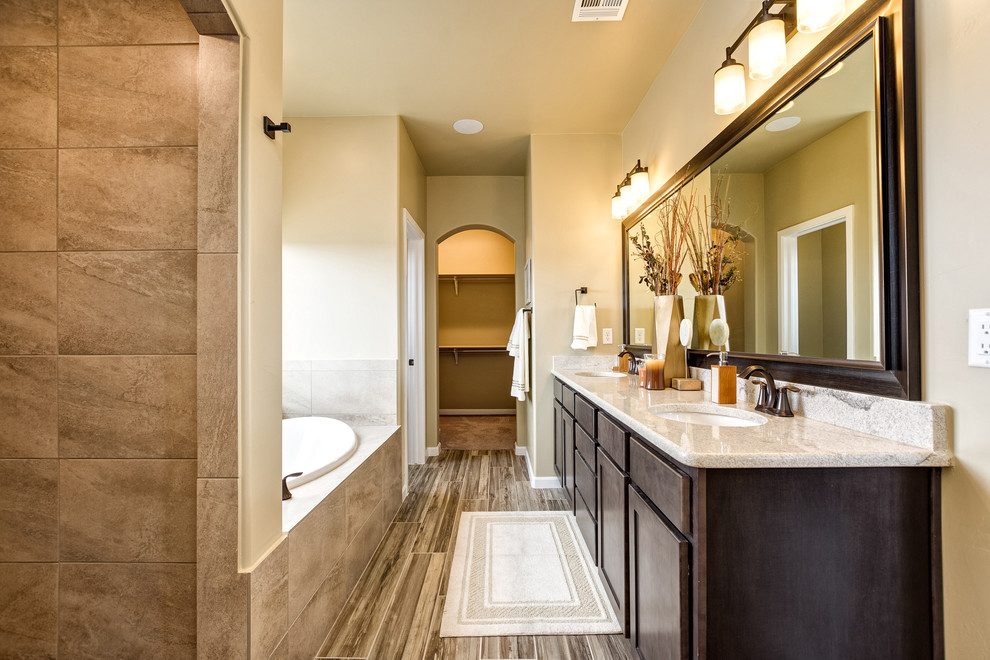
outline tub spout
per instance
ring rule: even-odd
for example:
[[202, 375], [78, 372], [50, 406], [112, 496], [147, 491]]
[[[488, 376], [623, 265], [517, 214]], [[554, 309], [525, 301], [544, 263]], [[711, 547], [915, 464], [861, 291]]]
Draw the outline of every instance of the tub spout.
[[292, 495], [287, 486], [286, 479], [299, 476], [303, 474], [302, 472], [291, 473], [282, 478], [282, 501], [288, 500], [292, 498]]

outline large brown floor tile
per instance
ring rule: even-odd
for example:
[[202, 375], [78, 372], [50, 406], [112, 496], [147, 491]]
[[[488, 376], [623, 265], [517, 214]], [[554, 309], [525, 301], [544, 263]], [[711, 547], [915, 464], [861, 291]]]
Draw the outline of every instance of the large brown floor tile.
[[59, 36], [61, 45], [99, 45], [197, 43], [198, 34], [182, 7], [176, 0], [133, 0], [110, 2], [103, 0], [59, 0]]
[[0, 253], [0, 291], [4, 292], [0, 300], [0, 354], [16, 355], [33, 354], [54, 354], [56, 345], [56, 282], [55, 255], [51, 253]]
[[0, 251], [38, 251], [55, 249], [57, 188], [56, 183], [57, 156], [55, 150], [0, 150]]
[[197, 258], [197, 348], [199, 476], [204, 477], [235, 477], [239, 475], [238, 458], [237, 285], [237, 254], [200, 254]]
[[62, 564], [59, 585], [59, 658], [196, 658], [196, 569], [194, 564]]
[[2, 357], [0, 361], [0, 458], [57, 458], [56, 373], [56, 357]]
[[52, 562], [57, 560], [58, 530], [58, 461], [53, 459], [2, 459], [0, 463], [0, 535], [4, 539], [0, 544], [0, 562]]
[[197, 233], [197, 150], [191, 146], [125, 149], [64, 149], [59, 151], [59, 168], [58, 247], [63, 250], [125, 250], [196, 249]]
[[59, 255], [59, 350], [63, 354], [191, 354], [196, 352], [196, 254], [191, 252], [123, 252], [119, 253], [63, 253]]
[[238, 248], [238, 181], [239, 104], [240, 95], [239, 82], [240, 61], [238, 37], [205, 37], [200, 38], [198, 79], [199, 89], [199, 164], [198, 168], [199, 230], [199, 250], [203, 252], [236, 252]]
[[51, 148], [56, 146], [57, 132], [57, 59], [55, 47], [0, 47], [0, 116], [3, 120], [0, 124], [0, 149], [11, 148]]
[[248, 618], [249, 576], [238, 572], [238, 479], [197, 479], [197, 644], [198, 658], [247, 658], [248, 642]]
[[311, 660], [317, 653], [335, 619], [337, 619], [345, 600], [347, 592], [344, 583], [342, 567], [338, 564], [325, 579], [301, 613], [292, 623], [286, 636], [288, 649], [287, 657], [293, 660]]
[[196, 78], [198, 46], [193, 45], [158, 46], [62, 47], [59, 53], [58, 128], [60, 147], [191, 146], [197, 143], [198, 109]]
[[286, 543], [288, 550], [288, 615], [290, 622], [297, 616], [332, 569], [340, 560], [346, 547], [345, 497], [343, 488], [338, 488], [333, 492], [290, 531]]
[[192, 562], [196, 557], [196, 469], [194, 460], [147, 460], [135, 459], [87, 460], [60, 460], [59, 509], [60, 554], [61, 561]]
[[55, 46], [57, 41], [57, 22], [58, 0], [4, 0], [0, 14], [0, 46]]
[[0, 564], [0, 627], [0, 656], [7, 658], [22, 658], [35, 660], [56, 659], [56, 640], [58, 613], [58, 602], [57, 585], [59, 568], [57, 564], [14, 563], [10, 564]]
[[196, 356], [79, 356], [59, 358], [58, 416], [60, 457], [65, 458], [196, 458]]

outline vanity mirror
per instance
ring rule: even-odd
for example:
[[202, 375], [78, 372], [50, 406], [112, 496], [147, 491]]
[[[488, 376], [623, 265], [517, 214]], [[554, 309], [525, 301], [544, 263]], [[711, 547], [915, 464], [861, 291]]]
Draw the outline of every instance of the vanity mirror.
[[737, 274], [716, 305], [709, 297], [701, 298], [689, 279], [690, 265], [686, 263], [678, 293], [684, 297], [685, 316], [691, 319], [696, 302], [699, 306], [690, 360], [693, 367], [703, 365], [709, 348], [697, 328], [722, 315], [732, 330], [729, 360], [738, 365], [762, 363], [787, 380], [903, 398], [920, 399], [919, 326], [913, 59], [913, 3], [868, 0], [623, 223], [625, 315], [624, 338], [630, 345], [653, 348], [653, 293], [640, 281], [643, 265], [630, 246], [629, 235], [655, 234], [662, 206], [693, 198], [704, 219], [713, 204], [721, 210], [730, 239], [725, 253]]

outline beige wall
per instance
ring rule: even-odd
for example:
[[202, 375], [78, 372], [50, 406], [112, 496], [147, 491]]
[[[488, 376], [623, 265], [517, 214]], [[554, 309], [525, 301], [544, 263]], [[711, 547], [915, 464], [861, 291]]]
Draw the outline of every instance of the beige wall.
[[990, 102], [990, 81], [982, 61], [990, 19], [990, 5], [982, 0], [947, 0], [937, 3], [919, 2], [919, 85], [923, 315], [924, 398], [952, 405], [954, 467], [943, 472], [943, 549], [947, 658], [990, 658], [990, 552], [990, 408], [987, 404], [990, 387], [990, 370], [966, 366], [967, 309], [990, 307], [986, 273], [986, 240], [974, 240], [988, 231], [984, 174], [990, 138], [984, 110]]
[[[427, 208], [428, 222], [426, 236], [427, 401], [427, 447], [437, 447], [438, 395], [438, 325], [437, 246], [440, 241], [458, 230], [484, 228], [496, 230], [515, 242], [516, 281], [515, 306], [520, 307], [523, 302], [523, 282], [524, 252], [518, 248], [525, 240], [524, 178], [491, 176], [447, 177], [427, 177]], [[517, 424], [525, 425], [525, 418], [517, 405]], [[520, 445], [525, 445], [525, 438], [520, 434], [518, 441]]]
[[241, 450], [240, 455], [240, 499], [241, 567], [253, 565], [281, 538], [280, 468], [281, 464], [281, 319], [281, 255], [282, 147], [285, 134], [271, 140], [258, 129], [257, 118], [266, 115], [278, 120], [281, 114], [282, 74], [282, 0], [228, 0], [231, 14], [242, 33], [240, 208], [241, 212], [240, 381]]
[[[990, 94], [983, 60], [983, 36], [990, 28], [990, 7], [982, 0], [949, 0], [937, 3], [921, 2], [918, 21], [921, 233], [922, 238], [924, 399], [952, 405], [954, 467], [943, 472], [943, 555], [947, 658], [990, 657], [990, 561], [990, 431], [990, 409], [985, 405], [990, 385], [990, 370], [966, 367], [966, 309], [990, 306], [984, 270], [986, 244], [972, 239], [987, 230], [982, 173], [990, 138], [983, 116]], [[732, 120], [711, 113], [711, 77], [723, 56], [726, 39], [739, 33], [752, 13], [752, 6], [732, 0], [708, 0], [623, 133], [623, 164], [628, 167], [639, 157], [650, 166], [653, 187], [660, 185]], [[801, 39], [821, 39], [822, 34]], [[752, 80], [747, 86], [758, 91]]]
[[398, 125], [396, 117], [343, 117], [335, 118], [290, 118], [294, 131], [286, 141], [283, 178], [283, 356], [285, 360], [394, 359], [398, 357], [398, 195]]
[[570, 349], [573, 334], [574, 289], [588, 286], [585, 304], [598, 303], [597, 322], [600, 337], [602, 328], [612, 328], [614, 340], [619, 342], [622, 319], [621, 264], [621, 229], [619, 223], [611, 219], [611, 199], [617, 181], [622, 179], [620, 135], [599, 134], [594, 135], [535, 135], [531, 137], [528, 176], [531, 183], [527, 225], [532, 243], [533, 275], [533, 375], [531, 386], [530, 413], [533, 417], [528, 444], [531, 461], [537, 478], [553, 477], [552, 357], [556, 355], [614, 355], [618, 353], [617, 344], [581, 351]]
[[467, 230], [453, 235], [440, 242], [437, 247], [438, 274], [506, 274], [511, 275], [515, 273], [515, 244], [497, 233], [486, 230]]

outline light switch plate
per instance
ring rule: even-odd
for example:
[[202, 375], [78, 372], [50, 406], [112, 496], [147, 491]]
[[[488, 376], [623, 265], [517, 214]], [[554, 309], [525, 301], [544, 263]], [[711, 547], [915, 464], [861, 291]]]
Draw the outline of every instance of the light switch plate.
[[645, 328], [634, 328], [634, 343], [640, 345], [645, 344]]
[[613, 343], [612, 330], [611, 328], [603, 328], [602, 333], [602, 345], [610, 345]]
[[970, 309], [969, 317], [968, 362], [969, 366], [990, 368], [990, 309]]

